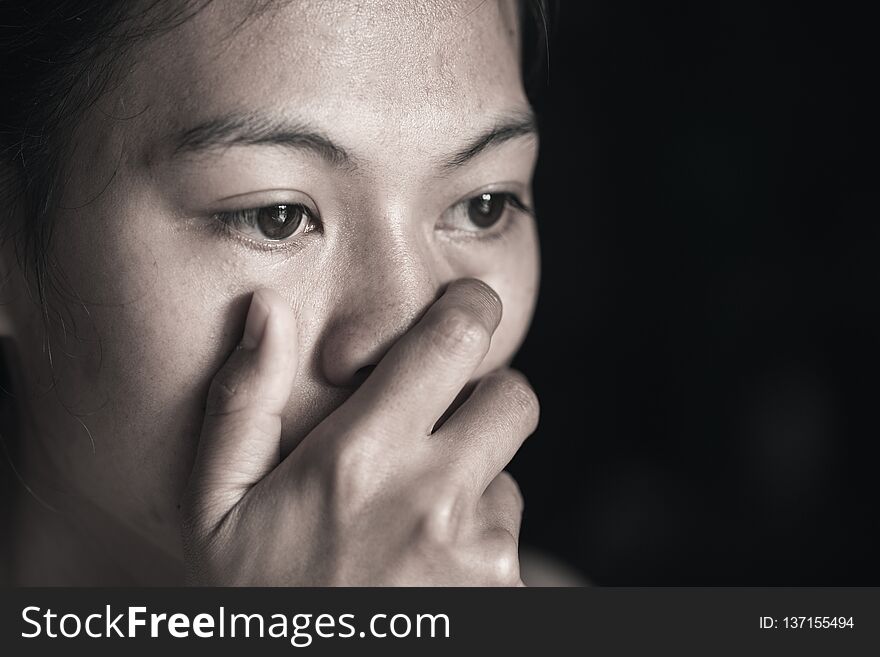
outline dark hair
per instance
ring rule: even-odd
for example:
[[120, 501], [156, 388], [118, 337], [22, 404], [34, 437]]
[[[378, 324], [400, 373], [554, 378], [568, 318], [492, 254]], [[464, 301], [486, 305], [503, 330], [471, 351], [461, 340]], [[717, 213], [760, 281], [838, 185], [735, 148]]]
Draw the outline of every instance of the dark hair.
[[[25, 274], [32, 275], [37, 299], [46, 305], [45, 291], [52, 265], [49, 248], [52, 227], [50, 216], [58, 201], [63, 187], [60, 166], [69, 136], [85, 110], [105, 93], [112, 82], [117, 63], [137, 42], [182, 24], [211, 1], [172, 3], [157, 0], [147, 3], [124, 2], [117, 0], [60, 0], [46, 3], [3, 3], [0, 18], [0, 46], [5, 62], [0, 78], [4, 93], [0, 99], [0, 200], [7, 215], [0, 219], [0, 241], [12, 238], [15, 254]], [[17, 223], [10, 220], [17, 214], [24, 220]]]

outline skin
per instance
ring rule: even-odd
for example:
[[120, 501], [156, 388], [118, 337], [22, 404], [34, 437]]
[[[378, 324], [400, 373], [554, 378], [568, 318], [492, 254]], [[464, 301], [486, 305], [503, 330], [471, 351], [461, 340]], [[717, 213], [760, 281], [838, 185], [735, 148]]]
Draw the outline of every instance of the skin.
[[[537, 293], [539, 267], [536, 228], [530, 213], [510, 206], [488, 230], [467, 222], [467, 200], [485, 191], [513, 193], [529, 208], [538, 141], [533, 133], [497, 141], [458, 166], [441, 166], [487, 129], [530, 111], [520, 78], [518, 21], [512, 2], [286, 3], [249, 18], [242, 3], [217, 0], [188, 22], [132, 51], [119, 80], [81, 120], [70, 142], [64, 198], [54, 220], [53, 252], [67, 295], [52, 297], [53, 307], [65, 309], [48, 333], [6, 244], [3, 322], [19, 363], [25, 479], [45, 505], [26, 495], [19, 513], [17, 574], [22, 583], [395, 584], [518, 584], [517, 543], [522, 502], [515, 484], [502, 470], [537, 422], [537, 401], [522, 376], [506, 368], [528, 328]], [[346, 150], [350, 162], [329, 161], [315, 148], [257, 144], [179, 149], [180, 137], [196, 125], [235, 113], [310, 127]], [[320, 215], [320, 228], [271, 245], [253, 228], [221, 229], [214, 213], [277, 204], [304, 204]], [[456, 408], [476, 384], [475, 391], [433, 435], [436, 421]]]

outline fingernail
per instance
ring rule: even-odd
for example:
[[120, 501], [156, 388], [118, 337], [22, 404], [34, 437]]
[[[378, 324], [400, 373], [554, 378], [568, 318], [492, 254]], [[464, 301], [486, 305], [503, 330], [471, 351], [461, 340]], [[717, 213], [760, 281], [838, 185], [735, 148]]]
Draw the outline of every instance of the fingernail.
[[252, 298], [247, 317], [243, 336], [241, 342], [242, 348], [250, 350], [256, 349], [260, 343], [264, 334], [270, 310], [269, 307], [258, 292], [254, 292]]

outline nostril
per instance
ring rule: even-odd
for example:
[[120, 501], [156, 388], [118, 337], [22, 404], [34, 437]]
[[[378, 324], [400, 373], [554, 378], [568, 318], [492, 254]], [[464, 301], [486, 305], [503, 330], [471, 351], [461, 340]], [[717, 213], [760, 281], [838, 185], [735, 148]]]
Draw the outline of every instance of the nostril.
[[375, 365], [368, 365], [358, 369], [355, 373], [352, 380], [352, 385], [355, 387], [359, 387], [369, 376], [375, 368]]

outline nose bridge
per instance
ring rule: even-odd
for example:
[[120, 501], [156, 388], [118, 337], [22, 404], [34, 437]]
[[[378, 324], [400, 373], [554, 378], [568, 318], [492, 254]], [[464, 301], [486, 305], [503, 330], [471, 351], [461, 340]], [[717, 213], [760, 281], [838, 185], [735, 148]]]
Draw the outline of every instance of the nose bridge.
[[345, 259], [347, 264], [336, 286], [339, 295], [333, 300], [333, 311], [323, 339], [321, 361], [325, 377], [332, 385], [349, 386], [356, 384], [364, 370], [376, 364], [395, 341], [408, 330], [435, 298], [443, 282], [442, 263], [435, 262], [428, 244], [402, 222], [387, 222], [396, 225], [376, 232], [349, 245]]
[[366, 297], [374, 299], [378, 306], [382, 306], [391, 312], [407, 315], [412, 315], [421, 311], [428, 297], [432, 297], [439, 283], [435, 264], [428, 250], [414, 238], [402, 231], [397, 234], [386, 234], [384, 248], [380, 247], [356, 260], [352, 265], [361, 273], [358, 287]]

